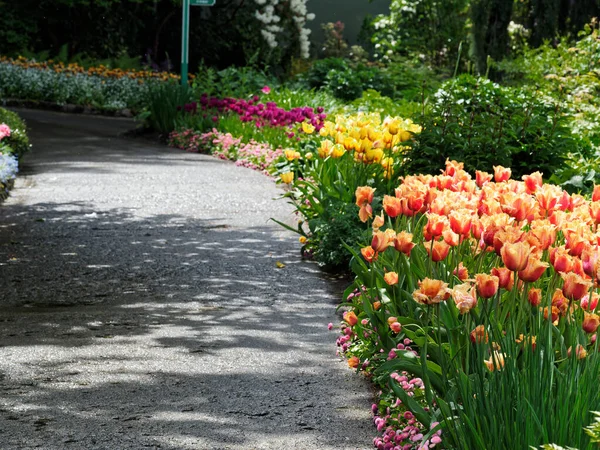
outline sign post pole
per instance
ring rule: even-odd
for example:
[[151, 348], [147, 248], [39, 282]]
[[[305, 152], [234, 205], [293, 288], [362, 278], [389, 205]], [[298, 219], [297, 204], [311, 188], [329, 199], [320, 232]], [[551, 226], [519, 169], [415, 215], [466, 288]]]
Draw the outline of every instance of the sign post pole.
[[182, 27], [182, 43], [181, 66], [181, 85], [186, 86], [188, 82], [188, 67], [189, 47], [188, 49], [189, 41], [189, 22], [190, 4], [190, 0], [183, 0]]
[[182, 44], [181, 67], [181, 85], [183, 86], [187, 85], [188, 79], [189, 43], [189, 35], [190, 13], [190, 6], [214, 6], [217, 0], [183, 0], [182, 25]]

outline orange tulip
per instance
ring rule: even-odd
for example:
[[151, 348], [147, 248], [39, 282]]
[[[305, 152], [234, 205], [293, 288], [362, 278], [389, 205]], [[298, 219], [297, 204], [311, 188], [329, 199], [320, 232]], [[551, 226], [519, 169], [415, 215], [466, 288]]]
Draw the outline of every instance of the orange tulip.
[[505, 267], [496, 267], [491, 269], [491, 274], [497, 276], [499, 279], [499, 287], [509, 291], [514, 287], [514, 272]]
[[455, 286], [451, 291], [452, 297], [458, 309], [461, 314], [466, 314], [473, 308], [477, 305], [477, 301], [476, 290], [474, 286], [469, 283], [465, 283], [460, 285]]
[[376, 253], [380, 253], [385, 251], [391, 243], [389, 233], [378, 231], [373, 233], [372, 239], [371, 246]]
[[427, 305], [436, 304], [446, 300], [450, 294], [447, 283], [445, 283], [440, 280], [425, 278], [421, 281], [419, 281], [419, 288], [413, 292], [413, 299], [419, 303]]
[[573, 268], [573, 259], [568, 253], [564, 246], [549, 249], [550, 250], [549, 257], [550, 263], [554, 266], [555, 271], [565, 273], [570, 272]]
[[576, 273], [571, 272], [566, 274], [561, 273], [564, 283], [562, 290], [565, 297], [571, 300], [580, 300], [588, 291], [592, 285], [591, 281], [585, 279]]
[[348, 359], [348, 366], [351, 368], [356, 368], [360, 365], [360, 361], [358, 357], [357, 356], [353, 356]]
[[534, 307], [538, 307], [541, 302], [542, 294], [541, 289], [537, 288], [531, 288], [528, 293], [528, 300], [530, 304]]
[[374, 219], [373, 220], [372, 225], [373, 231], [378, 231], [385, 223], [385, 221], [383, 215], [383, 210], [380, 215], [376, 215]]
[[503, 368], [505, 364], [504, 355], [502, 352], [494, 351], [491, 356], [489, 360], [485, 360], [484, 362], [489, 371], [493, 372], [495, 370], [499, 371]]
[[366, 204], [372, 203], [374, 197], [374, 193], [375, 189], [371, 187], [367, 186], [362, 186], [357, 188], [355, 193], [356, 199], [356, 205], [360, 207]]
[[386, 214], [390, 217], [394, 218], [402, 213], [402, 208], [401, 199], [391, 196], [385, 195], [383, 199], [383, 208]]
[[585, 332], [590, 334], [595, 333], [600, 325], [600, 317], [596, 314], [591, 314], [586, 312], [582, 323], [582, 327]]
[[594, 185], [594, 187], [592, 195], [592, 201], [599, 201], [600, 199], [600, 185]]
[[494, 172], [494, 179], [496, 183], [504, 182], [509, 180], [511, 175], [511, 169], [509, 168], [505, 168], [502, 166], [493, 166]]
[[488, 343], [489, 337], [488, 333], [485, 330], [484, 326], [482, 325], [478, 325], [471, 331], [470, 335], [470, 339], [472, 343]]
[[552, 306], [549, 313], [549, 308], [544, 306], [543, 310], [544, 320], [548, 320], [550, 316], [552, 323], [555, 323], [558, 319], [559, 315], [559, 311], [557, 307], [553, 306]]
[[549, 265], [548, 263], [542, 262], [539, 258], [531, 256], [528, 260], [527, 265], [524, 269], [518, 272], [518, 276], [522, 281], [529, 282], [534, 282], [538, 280], [542, 275], [546, 269]]
[[353, 311], [346, 311], [348, 312], [344, 312], [343, 317], [344, 321], [345, 321], [351, 326], [357, 325], [358, 319], [356, 315]]
[[538, 188], [542, 186], [543, 182], [542, 173], [538, 171], [529, 175], [525, 175], [522, 177], [528, 194], [531, 194], [537, 191]]
[[411, 252], [415, 245], [412, 241], [413, 235], [410, 233], [402, 231], [397, 234], [394, 243], [396, 250], [403, 253], [407, 256], [410, 256]]
[[369, 204], [365, 204], [359, 208], [359, 218], [363, 223], [370, 219], [371, 218], [373, 213], [372, 206]]
[[476, 171], [476, 183], [480, 188], [484, 186], [484, 185], [492, 180], [492, 175], [486, 172], [478, 171]]
[[399, 277], [397, 273], [395, 272], [387, 272], [384, 276], [384, 281], [389, 285], [394, 285], [398, 283], [399, 279]]
[[361, 248], [361, 253], [365, 260], [370, 263], [375, 259], [377, 258], [377, 254], [371, 246], [366, 246], [368, 247]]
[[496, 276], [488, 274], [481, 273], [475, 275], [475, 279], [478, 293], [481, 297], [486, 298], [491, 298], [497, 293], [499, 285], [499, 278]]
[[426, 227], [426, 229], [429, 235], [435, 237], [441, 236], [444, 230], [448, 225], [448, 219], [444, 216], [433, 213], [429, 213], [431, 214], [427, 214], [428, 221]]
[[454, 233], [464, 236], [466, 236], [470, 233], [472, 220], [472, 214], [466, 210], [455, 210], [450, 212], [449, 216], [450, 227]]
[[507, 242], [502, 246], [501, 253], [502, 260], [508, 270], [519, 271], [525, 269], [531, 252], [531, 248], [529, 244], [524, 242], [509, 243]]
[[444, 260], [447, 256], [451, 247], [443, 240], [441, 241], [433, 241], [433, 247], [431, 241], [424, 242], [425, 247], [429, 255], [434, 262], [438, 262]]
[[462, 262], [460, 262], [458, 267], [453, 271], [453, 274], [460, 280], [464, 282], [469, 278], [468, 269], [464, 266]]

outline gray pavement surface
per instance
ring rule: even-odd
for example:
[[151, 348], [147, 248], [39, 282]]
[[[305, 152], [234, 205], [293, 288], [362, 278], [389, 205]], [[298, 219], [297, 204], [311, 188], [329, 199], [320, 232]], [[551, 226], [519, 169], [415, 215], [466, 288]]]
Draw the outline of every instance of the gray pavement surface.
[[268, 218], [292, 222], [292, 207], [278, 198], [282, 192], [267, 176], [207, 156], [182, 152], [149, 142], [118, 137], [134, 125], [131, 120], [18, 110], [28, 123], [34, 150], [25, 158], [12, 195], [0, 208], [0, 449], [142, 449], [371, 449], [370, 387], [335, 356], [335, 333], [327, 331], [327, 323], [340, 321], [334, 309], [344, 283], [327, 278], [313, 263], [301, 261], [296, 236], [281, 229]]

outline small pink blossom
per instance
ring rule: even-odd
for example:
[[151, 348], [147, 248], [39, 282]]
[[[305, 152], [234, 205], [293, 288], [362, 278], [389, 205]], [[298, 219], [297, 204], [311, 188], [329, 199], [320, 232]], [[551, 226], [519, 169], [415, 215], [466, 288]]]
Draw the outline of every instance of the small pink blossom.
[[269, 94], [271, 92], [271, 88], [269, 86], [265, 86], [260, 90], [265, 94]]
[[0, 140], [11, 135], [11, 130], [9, 126], [4, 123], [3, 123], [1, 124], [0, 125]]

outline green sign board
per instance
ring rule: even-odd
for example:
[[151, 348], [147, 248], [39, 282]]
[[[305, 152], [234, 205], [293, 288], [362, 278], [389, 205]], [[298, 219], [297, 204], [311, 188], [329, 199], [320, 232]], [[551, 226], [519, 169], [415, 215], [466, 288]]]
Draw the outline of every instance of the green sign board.
[[190, 0], [190, 5], [193, 6], [214, 6], [216, 2], [216, 0]]

